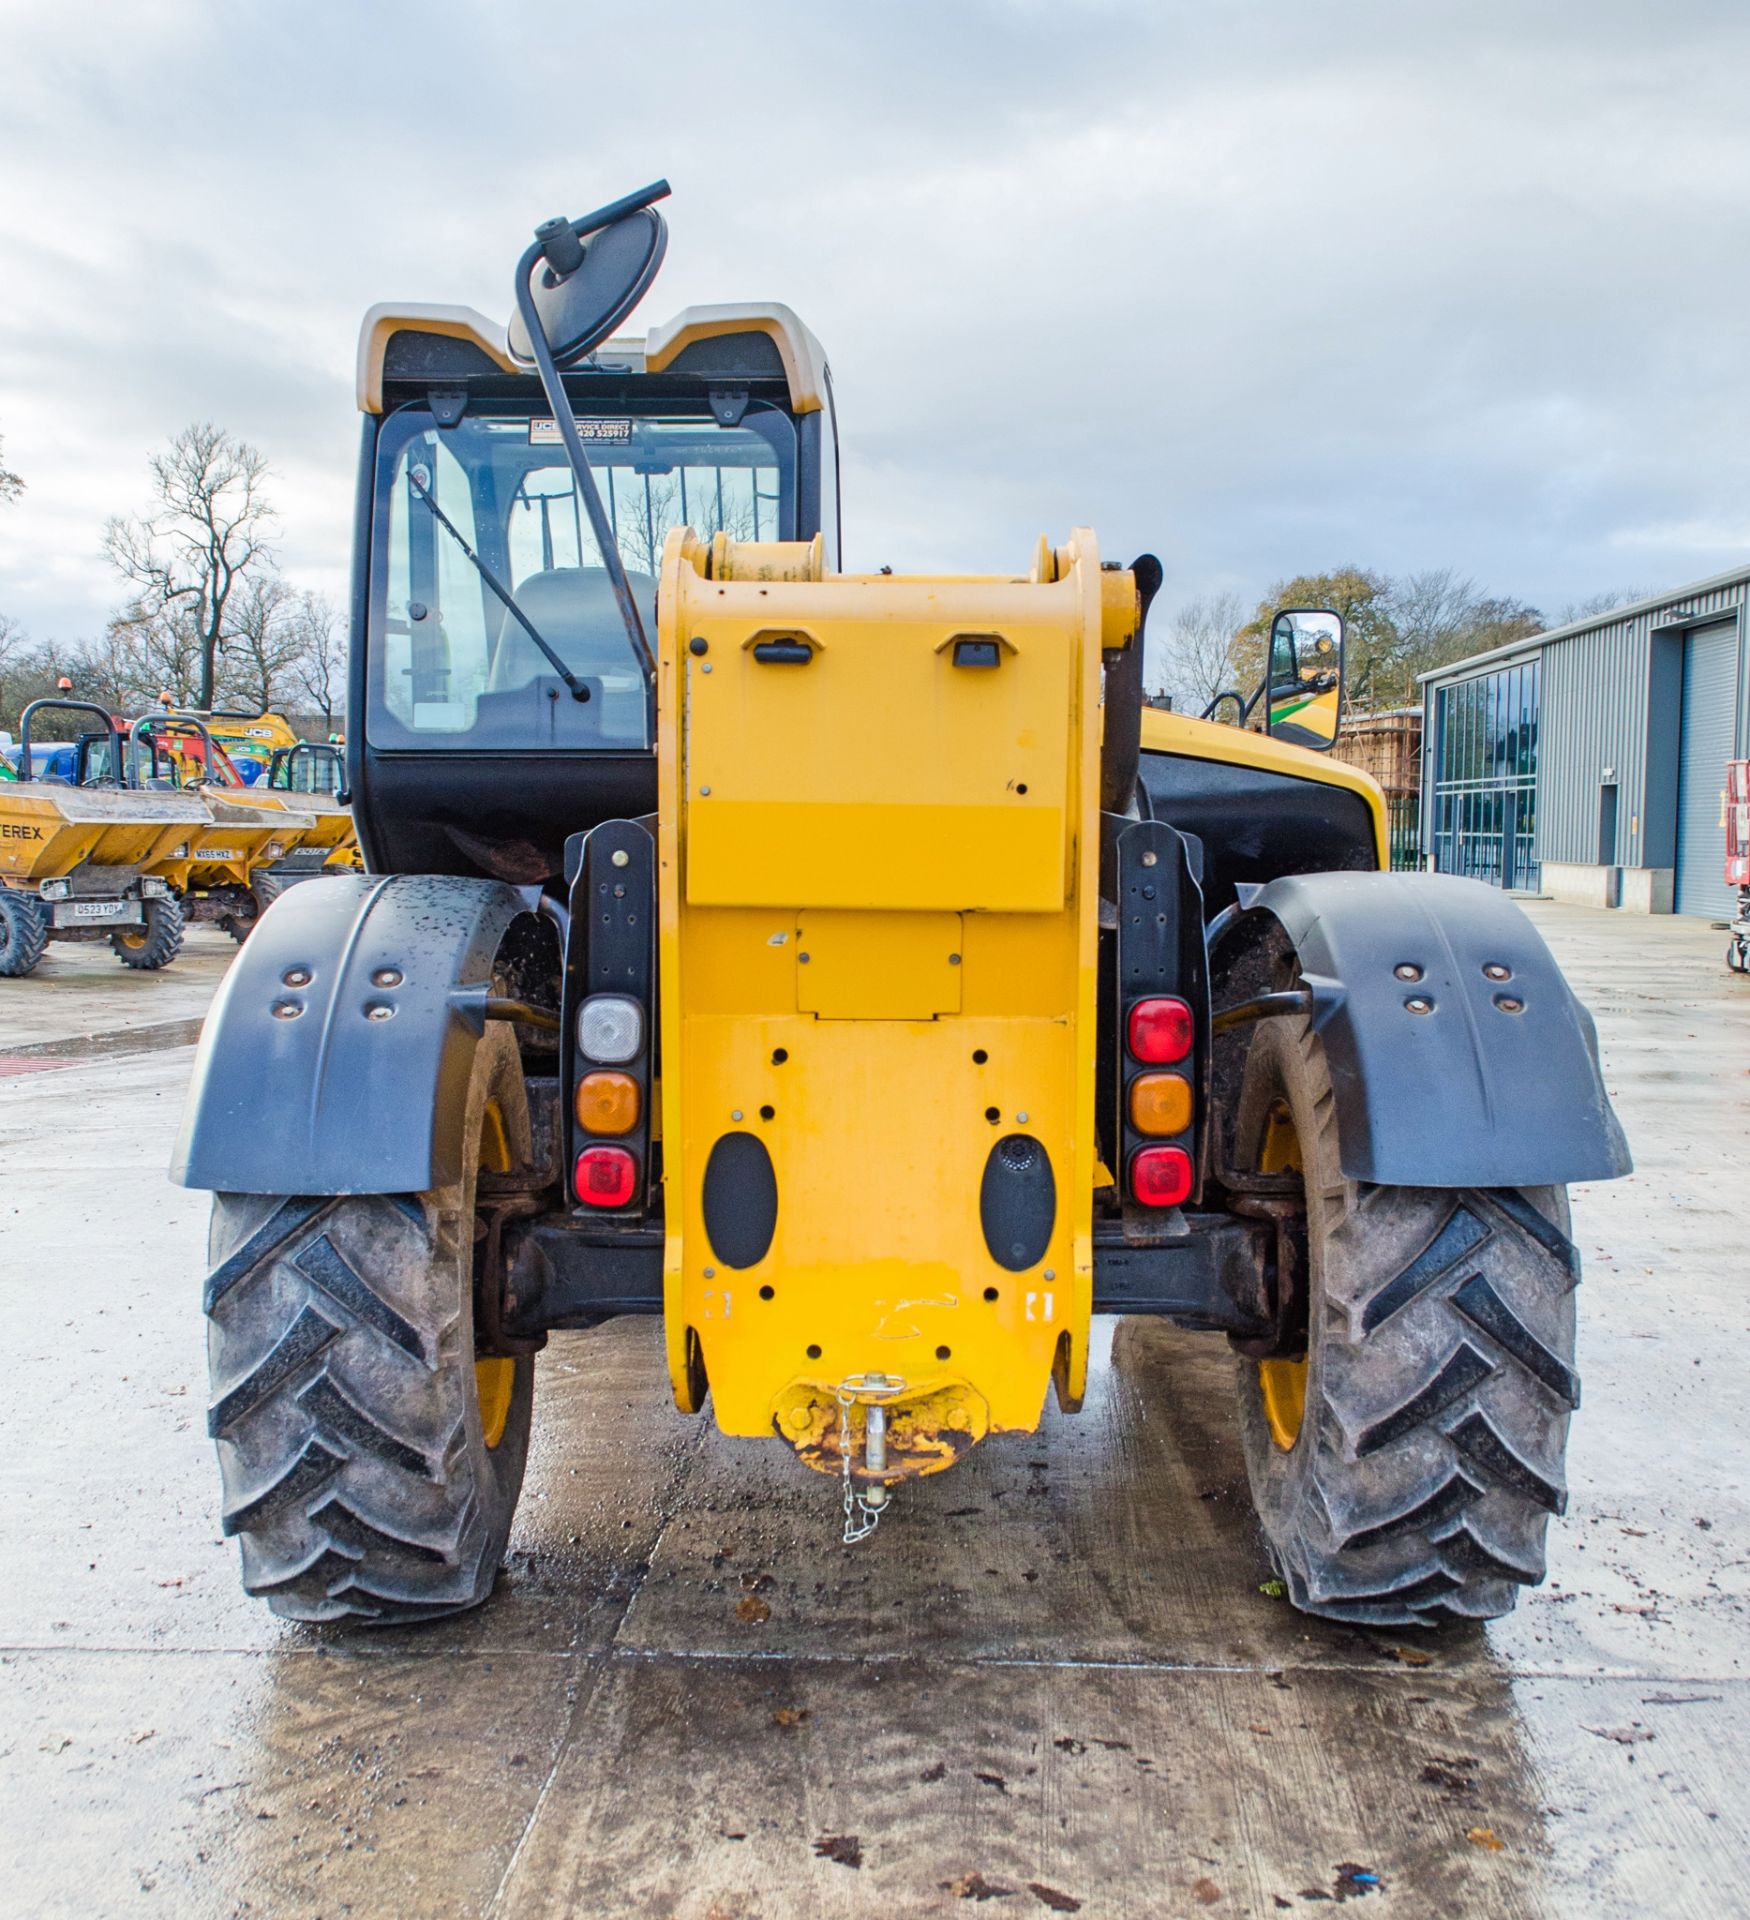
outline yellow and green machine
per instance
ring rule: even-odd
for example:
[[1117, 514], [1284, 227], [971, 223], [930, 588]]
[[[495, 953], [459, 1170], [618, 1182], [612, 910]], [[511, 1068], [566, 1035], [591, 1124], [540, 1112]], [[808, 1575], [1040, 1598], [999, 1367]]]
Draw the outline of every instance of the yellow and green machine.
[[[168, 708], [133, 721], [129, 759], [143, 781], [199, 791], [207, 803], [212, 829], [169, 848], [155, 870], [173, 885], [187, 918], [215, 922], [240, 941], [248, 937], [260, 915], [289, 886], [324, 873], [357, 870], [361, 860], [336, 749], [303, 741], [279, 714], [202, 713]], [[245, 779], [242, 768], [258, 769], [253, 780]]]
[[1344, 1620], [1410, 1624], [1501, 1613], [1541, 1571], [1577, 1389], [1566, 1184], [1627, 1169], [1584, 1014], [1517, 905], [1474, 882], [1388, 872], [1382, 797], [1366, 776], [1325, 759], [1341, 706], [1342, 623], [1323, 609], [1285, 609], [1273, 626], [1260, 734], [1143, 707], [1143, 649], [1159, 564], [1104, 560], [1091, 531], [1039, 543], [1013, 572], [929, 577], [841, 570], [836, 420], [824, 351], [784, 306], [694, 307], [639, 336], [619, 332], [662, 262], [661, 187], [541, 229], [518, 265], [509, 327], [459, 307], [381, 306], [365, 320], [347, 779], [366, 867], [288, 894], [239, 955], [208, 1021], [173, 1174], [216, 1193], [205, 1305], [224, 1517], [250, 1590], [300, 1620], [410, 1621], [484, 1601], [511, 1536], [545, 1342], [624, 1314], [660, 1315], [675, 1403], [832, 1477], [831, 1523], [848, 1543], [904, 1512], [905, 1484], [1081, 1404], [1096, 1313], [1156, 1314], [1229, 1345], [1247, 1468], [1265, 1543], [1297, 1606]]

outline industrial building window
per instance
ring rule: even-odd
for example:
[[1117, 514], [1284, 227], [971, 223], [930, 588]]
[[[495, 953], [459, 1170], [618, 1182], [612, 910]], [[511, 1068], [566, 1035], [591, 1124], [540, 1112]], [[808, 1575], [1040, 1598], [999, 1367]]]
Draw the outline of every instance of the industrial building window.
[[1535, 660], [1436, 689], [1432, 852], [1436, 869], [1514, 889], [1533, 890], [1540, 880], [1536, 846], [1536, 783], [1540, 661]]

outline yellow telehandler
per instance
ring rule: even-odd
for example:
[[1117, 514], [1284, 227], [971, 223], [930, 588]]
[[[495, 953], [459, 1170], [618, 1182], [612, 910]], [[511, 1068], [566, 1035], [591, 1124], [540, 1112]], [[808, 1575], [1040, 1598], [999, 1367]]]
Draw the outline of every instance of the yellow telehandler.
[[675, 1402], [833, 1477], [832, 1520], [852, 1542], [897, 1507], [905, 1484], [1083, 1397], [1094, 1313], [1158, 1314], [1232, 1343], [1247, 1464], [1265, 1538], [1295, 1605], [1347, 1621], [1407, 1624], [1500, 1614], [1543, 1572], [1545, 1525], [1564, 1505], [1577, 1272], [1564, 1184], [1628, 1169], [1585, 1015], [1519, 907], [1495, 889], [1437, 874], [1390, 874], [1379, 789], [1325, 757], [1341, 706], [1342, 622], [1322, 609], [1284, 609], [1271, 631], [1262, 734], [1142, 709], [1142, 639], [1157, 563], [1109, 564], [1085, 529], [987, 575], [842, 573], [833, 389], [819, 342], [784, 306], [692, 307], [641, 336], [617, 335], [662, 261], [661, 184], [578, 220], [547, 221], [517, 266], [509, 329], [465, 308], [379, 306], [363, 327], [348, 763], [366, 871], [288, 893], [238, 957], [206, 1025], [174, 1177], [215, 1193], [205, 1304], [223, 1511], [249, 1590], [297, 1620], [412, 1621], [484, 1601], [506, 1548], [534, 1418], [535, 1356], [551, 1330], [660, 1314]]

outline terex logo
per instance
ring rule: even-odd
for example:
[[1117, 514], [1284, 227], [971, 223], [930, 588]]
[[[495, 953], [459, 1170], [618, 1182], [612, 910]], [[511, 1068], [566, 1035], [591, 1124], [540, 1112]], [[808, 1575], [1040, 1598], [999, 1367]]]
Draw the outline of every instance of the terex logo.
[[0, 823], [0, 839], [23, 840], [40, 840], [44, 838], [44, 829], [33, 825]]

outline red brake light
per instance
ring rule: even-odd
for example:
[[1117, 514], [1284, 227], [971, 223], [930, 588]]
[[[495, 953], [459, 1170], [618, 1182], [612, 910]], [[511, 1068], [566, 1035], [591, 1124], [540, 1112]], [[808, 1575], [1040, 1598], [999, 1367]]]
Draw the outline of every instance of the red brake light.
[[1140, 1000], [1129, 1010], [1127, 1035], [1129, 1050], [1137, 1061], [1152, 1065], [1175, 1064], [1190, 1055], [1194, 1040], [1193, 1018], [1189, 1004], [1178, 998], [1163, 997]]
[[1193, 1171], [1190, 1157], [1183, 1148], [1175, 1146], [1154, 1146], [1141, 1149], [1133, 1157], [1130, 1168], [1130, 1182], [1133, 1195], [1140, 1204], [1157, 1207], [1179, 1206], [1189, 1197], [1193, 1184]]
[[604, 1208], [624, 1207], [633, 1199], [637, 1184], [637, 1166], [633, 1156], [626, 1148], [614, 1146], [590, 1146], [578, 1155], [574, 1172], [574, 1189], [579, 1201], [587, 1205]]

